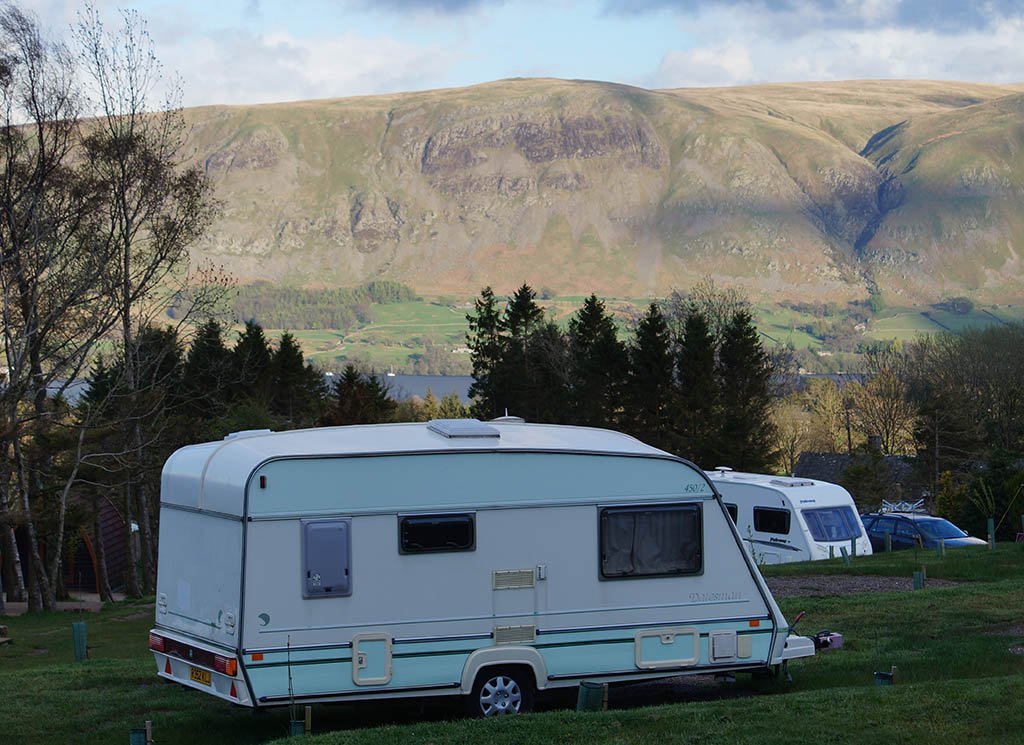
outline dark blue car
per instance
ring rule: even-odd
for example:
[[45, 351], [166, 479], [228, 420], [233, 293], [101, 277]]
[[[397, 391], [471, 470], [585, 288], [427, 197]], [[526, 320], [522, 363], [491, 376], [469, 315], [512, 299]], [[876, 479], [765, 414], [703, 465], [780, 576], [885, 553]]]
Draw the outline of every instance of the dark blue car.
[[947, 547], [969, 545], [983, 545], [986, 541], [971, 536], [944, 518], [918, 513], [885, 512], [862, 515], [861, 518], [874, 552], [886, 551], [886, 534], [891, 535], [891, 549], [898, 550], [918, 547], [937, 548], [941, 539]]

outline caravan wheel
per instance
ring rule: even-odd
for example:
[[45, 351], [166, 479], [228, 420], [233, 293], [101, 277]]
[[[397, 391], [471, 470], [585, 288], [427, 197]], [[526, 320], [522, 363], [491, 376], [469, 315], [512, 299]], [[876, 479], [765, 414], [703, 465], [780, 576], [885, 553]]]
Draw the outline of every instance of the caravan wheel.
[[487, 717], [529, 712], [533, 708], [534, 688], [531, 672], [526, 668], [503, 668], [482, 671], [478, 676], [468, 701], [470, 714], [479, 717]]

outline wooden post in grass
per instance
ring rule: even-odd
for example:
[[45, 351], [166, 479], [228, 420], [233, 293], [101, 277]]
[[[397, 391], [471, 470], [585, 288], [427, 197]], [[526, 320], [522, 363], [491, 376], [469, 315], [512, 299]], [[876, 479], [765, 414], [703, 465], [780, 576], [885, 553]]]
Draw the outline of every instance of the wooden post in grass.
[[850, 538], [850, 555], [855, 558], [857, 554], [856, 542], [856, 538]]
[[919, 590], [924, 589], [925, 582], [924, 577], [924, 573], [921, 571], [915, 571], [913, 574], [913, 590]]
[[940, 558], [945, 556], [945, 540], [941, 537], [938, 542], [937, 549], [937, 553]]
[[845, 566], [850, 566], [851, 561], [849, 553], [845, 546], [841, 546], [840, 549]]
[[311, 715], [312, 707], [308, 705], [304, 709], [305, 719], [305, 733], [307, 736], [311, 734], [312, 724], [312, 713]]
[[987, 520], [988, 537], [989, 547], [990, 549], [994, 549], [995, 545], [995, 525], [993, 517], [989, 517]]
[[889, 554], [892, 550], [892, 538], [891, 533], [887, 532], [885, 534], [885, 551]]
[[[834, 545], [829, 544], [829, 558], [831, 559], [835, 558]], [[1024, 517], [1022, 517], [1022, 520], [1024, 520]]]

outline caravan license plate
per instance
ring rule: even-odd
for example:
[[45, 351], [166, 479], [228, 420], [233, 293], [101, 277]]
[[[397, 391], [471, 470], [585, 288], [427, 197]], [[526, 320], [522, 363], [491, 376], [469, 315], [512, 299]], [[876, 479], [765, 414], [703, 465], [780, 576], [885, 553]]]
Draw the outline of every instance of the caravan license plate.
[[207, 686], [211, 686], [211, 673], [212, 672], [195, 667], [190, 667], [190, 678], [192, 681], [200, 683]]

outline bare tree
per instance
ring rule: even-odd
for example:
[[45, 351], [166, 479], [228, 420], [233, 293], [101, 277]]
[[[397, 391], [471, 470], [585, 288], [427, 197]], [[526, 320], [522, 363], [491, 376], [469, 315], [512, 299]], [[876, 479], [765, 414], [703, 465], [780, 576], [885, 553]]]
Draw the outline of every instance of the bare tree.
[[816, 451], [834, 453], [846, 451], [852, 447], [852, 443], [848, 441], [848, 410], [846, 397], [837, 384], [829, 378], [810, 381], [805, 394], [811, 414], [810, 434], [810, 446]]
[[809, 436], [811, 427], [810, 414], [806, 409], [804, 396], [798, 394], [794, 394], [779, 401], [773, 410], [776, 438], [775, 448], [778, 455], [778, 463], [784, 473], [790, 475], [794, 473], [800, 454], [806, 450], [810, 441]]
[[[76, 419], [52, 400], [77, 378], [92, 357], [97, 342], [115, 328], [120, 331], [124, 400], [114, 408], [124, 415], [122, 444], [104, 456], [126, 474], [126, 519], [138, 516], [142, 554], [132, 557], [143, 570], [131, 588], [136, 592], [152, 589], [155, 570], [154, 516], [151, 512], [153, 463], [147, 459], [147, 438], [160, 438], [159, 428], [142, 429], [161, 404], [140, 383], [139, 330], [149, 325], [150, 316], [168, 306], [164, 294], [179, 294], [189, 281], [187, 247], [208, 225], [216, 209], [207, 182], [197, 169], [184, 167], [178, 153], [184, 138], [184, 124], [176, 105], [166, 103], [156, 111], [147, 110], [147, 95], [160, 70], [139, 17], [127, 12], [120, 35], [108, 36], [92, 8], [78, 28], [79, 56], [43, 34], [36, 20], [11, 2], [0, 4], [0, 322], [6, 370], [0, 389], [0, 545], [9, 568], [7, 591], [16, 596], [27, 594], [31, 609], [53, 608], [58, 590], [67, 511], [85, 460], [102, 458], [85, 447], [101, 406]], [[77, 82], [82, 63], [92, 76], [98, 118], [83, 122], [79, 115], [87, 98]], [[29, 562], [20, 566], [14, 527], [24, 531]], [[222, 293], [225, 282], [216, 277], [211, 286]], [[45, 510], [45, 535], [41, 534], [40, 510]], [[210, 297], [192, 292], [193, 301]]]
[[[0, 478], [0, 519], [4, 524], [4, 551], [17, 563], [11, 527], [16, 514], [26, 533], [30, 559], [29, 603], [33, 609], [53, 607], [58, 576], [53, 563], [45, 567], [34, 511], [46, 485], [45, 475], [50, 465], [45, 453], [26, 451], [26, 440], [52, 423], [50, 395], [62, 392], [80, 371], [97, 340], [110, 328], [115, 317], [106, 279], [110, 255], [98, 237], [96, 217], [98, 204], [93, 181], [76, 160], [75, 149], [79, 140], [79, 100], [73, 59], [65, 46], [42, 35], [37, 21], [10, 3], [0, 6], [0, 117], [0, 312], [8, 379], [0, 394], [5, 424], [0, 438], [3, 454]], [[66, 502], [58, 499], [55, 531], [48, 542], [52, 554], [59, 554], [63, 539]]]
[[182, 152], [186, 130], [180, 107], [180, 85], [171, 83], [167, 97], [157, 100], [157, 87], [161, 82], [161, 67], [144, 22], [135, 11], [123, 11], [121, 29], [109, 34], [94, 7], [86, 6], [74, 33], [81, 49], [83, 65], [90, 78], [92, 99], [99, 113], [95, 128], [84, 140], [85, 154], [108, 206], [103, 239], [108, 250], [118, 255], [110, 282], [118, 308], [124, 389], [129, 400], [125, 409], [125, 503], [127, 520], [138, 517], [141, 555], [135, 556], [135, 543], [129, 543], [132, 565], [141, 567], [140, 583], [131, 574], [130, 589], [134, 594], [151, 591], [155, 585], [156, 547], [152, 513], [153, 494], [145, 478], [132, 478], [145, 462], [145, 440], [142, 423], [149, 415], [140, 380], [139, 330], [152, 322], [146, 314], [169, 303], [168, 293], [181, 289], [181, 273], [188, 268], [188, 248], [210, 224], [217, 209], [208, 182], [200, 169], [184, 166]]
[[874, 350], [866, 353], [864, 365], [867, 377], [863, 384], [852, 389], [853, 412], [860, 431], [867, 437], [874, 435], [880, 437], [882, 452], [886, 454], [901, 454], [914, 452], [914, 434], [918, 416], [917, 406], [909, 397], [905, 371], [906, 361], [904, 355], [891, 350]]
[[725, 329], [738, 311], [753, 312], [750, 303], [737, 289], [730, 287], [723, 288], [716, 285], [711, 277], [704, 277], [688, 291], [673, 290], [664, 303], [664, 314], [677, 337], [681, 335], [686, 318], [696, 311], [706, 318], [715, 339], [720, 339]]

